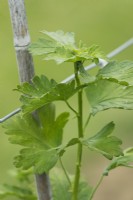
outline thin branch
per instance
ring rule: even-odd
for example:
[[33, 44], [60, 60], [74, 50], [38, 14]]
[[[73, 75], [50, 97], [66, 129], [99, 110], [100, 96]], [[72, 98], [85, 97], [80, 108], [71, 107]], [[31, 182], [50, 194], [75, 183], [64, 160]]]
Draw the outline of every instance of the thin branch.
[[75, 116], [78, 116], [78, 112], [74, 109], [73, 108], [69, 103], [67, 100], [65, 102], [66, 104], [70, 109], [71, 110], [77, 115]]
[[91, 194], [89, 198], [89, 200], [92, 200], [93, 197], [101, 183], [103, 181], [104, 175], [102, 174], [96, 185]]
[[84, 127], [83, 131], [84, 129], [84, 133], [89, 122], [92, 115], [91, 112], [88, 117], [84, 126]]
[[61, 159], [61, 157], [59, 158], [60, 164], [63, 170], [67, 180], [69, 184], [70, 185], [71, 185], [71, 181], [67, 172], [65, 168]]
[[[107, 55], [108, 58], [111, 58], [117, 55], [132, 45], [133, 45], [133, 38], [132, 38], [128, 40], [124, 43], [112, 51], [108, 54]], [[2, 118], [0, 119], [0, 123], [4, 122], [6, 120], [16, 114], [22, 110], [19, 108], [17, 109], [8, 114]], [[72, 74], [72, 75], [63, 80], [61, 83], [65, 83], [70, 81], [74, 79], [74, 74]], [[107, 63], [108, 62], [102, 59], [100, 59], [100, 64], [103, 68]], [[97, 66], [95, 64], [91, 64], [91, 65], [85, 67], [86, 70], [89, 70]], [[17, 110], [17, 112], [15, 111]]]

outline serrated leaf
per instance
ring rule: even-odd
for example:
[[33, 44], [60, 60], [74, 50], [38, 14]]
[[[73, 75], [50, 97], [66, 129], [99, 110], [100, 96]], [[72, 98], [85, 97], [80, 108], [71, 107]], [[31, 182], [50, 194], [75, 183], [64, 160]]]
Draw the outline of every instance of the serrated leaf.
[[56, 47], [56, 51], [53, 53], [47, 55], [44, 59], [45, 60], [52, 60], [56, 61], [57, 64], [60, 64], [64, 62], [74, 62], [74, 61], [76, 57], [72, 51], [73, 50], [68, 49], [65, 47]]
[[37, 195], [36, 197], [35, 190], [33, 184], [33, 170], [30, 169], [30, 170], [23, 171], [19, 169], [19, 170], [14, 169], [9, 171], [9, 179], [12, 180], [12, 177], [15, 181], [15, 185], [14, 186], [11, 181], [11, 184], [1, 184], [0, 187], [0, 199], [13, 199], [13, 196], [16, 199], [15, 197], [17, 197], [17, 199], [26, 200], [37, 200]]
[[37, 200], [37, 198], [30, 189], [17, 186], [14, 185], [4, 184], [1, 186], [0, 193], [0, 199], [3, 199], [9, 197], [16, 197], [22, 200]]
[[75, 34], [73, 32], [69, 32], [65, 33], [61, 30], [59, 30], [55, 32], [42, 31], [42, 33], [49, 37], [51, 39], [52, 39], [58, 43], [58, 45], [62, 46], [63, 45], [67, 45], [73, 47], [75, 47]]
[[[61, 199], [66, 200], [70, 200], [72, 198], [72, 194], [71, 187], [69, 183], [64, 175], [61, 170], [54, 170], [50, 175], [51, 182], [52, 188], [53, 200], [57, 200]], [[93, 189], [89, 187], [87, 183], [87, 182], [81, 180], [79, 184], [79, 186], [78, 199], [76, 200], [88, 200], [92, 190]], [[69, 175], [71, 181], [73, 182], [73, 176]]]
[[75, 86], [75, 82], [74, 80], [68, 83], [61, 83], [57, 84], [54, 80], [47, 80], [49, 79], [45, 76], [43, 75], [40, 77], [36, 76], [35, 78], [34, 76], [32, 83], [23, 83], [23, 84], [18, 86], [17, 89], [19, 92], [23, 93], [20, 99], [23, 105], [22, 106], [22, 111], [26, 114], [35, 110], [41, 107], [54, 101], [65, 101], [67, 100], [77, 92], [80, 88], [76, 88]]
[[94, 82], [95, 83], [90, 83], [85, 89], [87, 97], [88, 100], [91, 108], [91, 112], [94, 116], [97, 112], [112, 108], [117, 108], [121, 109], [132, 110], [133, 108], [133, 86], [127, 86], [119, 84], [120, 83], [113, 82], [109, 80], [103, 80], [101, 79]]
[[[103, 174], [106, 175], [108, 175], [109, 172], [114, 169], [120, 166], [129, 167], [129, 168], [133, 168], [133, 147], [126, 149], [124, 152], [123, 156], [117, 157], [119, 158], [114, 158], [107, 168], [105, 170]], [[131, 164], [132, 162], [132, 166]]]
[[17, 167], [21, 167], [24, 169], [28, 169], [32, 167], [34, 167], [34, 172], [39, 174], [45, 172], [49, 171], [56, 163], [58, 159], [58, 154], [56, 149], [60, 144], [61, 146], [62, 139], [63, 129], [68, 120], [68, 118], [69, 114], [65, 112], [58, 116], [56, 120], [54, 118], [54, 109], [56, 109], [51, 104], [41, 108], [37, 111], [37, 118], [30, 114], [22, 117], [21, 115], [16, 116], [15, 118], [11, 118], [4, 123], [4, 128], [6, 129], [6, 133], [10, 136], [9, 138], [10, 142], [14, 144], [18, 144], [25, 147], [25, 148], [20, 151], [20, 155], [18, 155], [15, 159], [15, 166]]
[[100, 51], [100, 47], [97, 45], [93, 45], [89, 47], [86, 47], [86, 45], [83, 45], [82, 48], [78, 49], [78, 55], [76, 55], [80, 57], [79, 58], [83, 61], [87, 60], [94, 61], [92, 62], [98, 61], [99, 58], [103, 58], [104, 56], [103, 57], [103, 52]]
[[64, 33], [64, 32], [60, 30], [55, 32], [42, 31], [43, 35], [44, 33], [44, 38], [38, 40], [38, 42], [31, 44], [29, 48], [30, 52], [35, 55], [43, 55], [45, 60], [53, 60], [57, 62], [59, 64], [63, 62], [75, 62], [80, 61], [84, 62], [86, 60], [94, 61], [101, 57], [102, 57], [102, 55], [98, 47], [99, 46], [94, 45], [90, 47], [89, 48], [84, 45], [79, 44], [79, 47], [76, 46], [75, 41], [74, 33], [70, 32]]
[[29, 97], [34, 97], [32, 98], [38, 97], [38, 98], [50, 91], [51, 89], [56, 87], [57, 84], [55, 80], [51, 79], [50, 81], [45, 75], [41, 75], [40, 77], [38, 76], [36, 76], [33, 78], [31, 83], [25, 82], [21, 85], [18, 85], [16, 90], [24, 94]]
[[100, 70], [98, 74], [98, 77], [101, 77], [105, 79], [114, 79], [120, 83], [120, 84], [133, 85], [133, 61], [126, 61], [118, 62], [114, 61], [109, 63], [106, 66]]
[[61, 199], [65, 200], [69, 200], [71, 199], [71, 195], [70, 186], [66, 178], [66, 176], [65, 178], [61, 170], [60, 171], [56, 170], [53, 171], [53, 169], [50, 174], [50, 178], [52, 189], [52, 194], [53, 200], [57, 200]]
[[82, 144], [86, 146], [90, 149], [94, 151], [96, 151], [104, 155], [106, 158], [111, 159], [115, 156], [119, 156], [122, 155], [122, 148], [121, 150], [120, 146], [122, 143], [122, 141], [116, 137], [114, 136], [110, 136], [110, 135], [114, 129], [114, 125], [115, 126], [113, 122], [110, 122], [104, 127], [95, 135], [94, 136], [87, 139], [83, 139], [81, 140]]
[[20, 185], [24, 184], [25, 186], [25, 184], [29, 185], [33, 180], [32, 179], [33, 173], [33, 169], [31, 168], [28, 170], [24, 170], [13, 168], [15, 169], [9, 170], [9, 175], [16, 180], [17, 180], [18, 184], [22, 184]]
[[64, 33], [64, 32], [60, 30], [55, 32], [42, 31], [44, 38], [39, 39], [38, 42], [31, 44], [29, 48], [30, 52], [35, 55], [43, 55], [45, 60], [55, 60], [58, 64], [69, 60], [70, 59], [74, 59], [75, 55], [74, 57], [73, 49], [76, 48], [75, 43], [74, 33], [70, 32]]
[[34, 169], [34, 173], [41, 174], [45, 172], [47, 172], [54, 167], [58, 160], [58, 155], [55, 149], [48, 149], [50, 150], [43, 148], [25, 148], [20, 151], [20, 155], [16, 156], [14, 159], [14, 165], [18, 168], [22, 167], [22, 169], [26, 169], [24, 170], [31, 168], [33, 165]]
[[29, 49], [33, 55], [46, 55], [50, 54], [54, 55], [58, 49], [56, 48], [61, 48], [65, 46], [63, 45], [66, 45], [74, 49], [75, 45], [74, 33], [68, 32], [65, 35], [64, 32], [59, 30], [60, 31], [54, 32], [42, 31], [44, 38], [39, 39], [38, 42], [34, 43], [30, 45]]

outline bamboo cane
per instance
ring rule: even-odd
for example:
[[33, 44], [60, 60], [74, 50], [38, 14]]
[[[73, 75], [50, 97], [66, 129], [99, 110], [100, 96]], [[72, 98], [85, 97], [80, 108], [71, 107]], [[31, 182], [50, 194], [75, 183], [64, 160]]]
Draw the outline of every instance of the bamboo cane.
[[[31, 55], [28, 51], [27, 49], [29, 44], [30, 44], [30, 37], [28, 31], [25, 8], [24, 4], [24, 0], [8, 0], [10, 12], [11, 20], [14, 36], [14, 46], [15, 48], [19, 74], [20, 82], [30, 82], [32, 78], [34, 75], [34, 69], [33, 60]], [[35, 174], [36, 185], [37, 189], [38, 196], [38, 200], [50, 200], [51, 198], [51, 192], [50, 188], [49, 179], [48, 175], [44, 173], [44, 174], [41, 175]]]
[[30, 43], [30, 36], [29, 36], [27, 24], [25, 11], [24, 4], [24, 0], [8, 0], [9, 4], [11, 18], [13, 31], [14, 35], [14, 45], [16, 53], [17, 60], [19, 73], [20, 81], [21, 82], [25, 82], [25, 81], [29, 82], [34, 75], [34, 67], [32, 57], [29, 53], [27, 49], [27, 48]]

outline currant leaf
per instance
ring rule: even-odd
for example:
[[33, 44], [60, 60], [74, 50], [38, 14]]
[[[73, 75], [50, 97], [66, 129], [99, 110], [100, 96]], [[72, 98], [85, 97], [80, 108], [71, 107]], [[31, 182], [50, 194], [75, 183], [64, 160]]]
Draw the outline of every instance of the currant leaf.
[[[61, 199], [66, 200], [70, 200], [72, 197], [71, 187], [64, 174], [61, 170], [56, 169], [50, 173], [50, 177], [52, 188], [53, 200], [57, 200]], [[79, 185], [78, 193], [78, 197], [77, 200], [89, 200], [90, 195], [92, 191], [92, 189], [88, 184], [88, 183], [81, 179]], [[70, 181], [73, 182], [74, 177], [72, 175], [68, 174], [70, 178]]]
[[131, 147], [127, 149], [123, 152], [123, 156], [117, 157], [119, 158], [114, 158], [107, 168], [105, 170], [103, 174], [107, 176], [111, 170], [112, 170], [118, 167], [122, 166], [126, 167], [133, 168], [133, 147]]
[[112, 82], [114, 78], [114, 81], [118, 81], [120, 84], [133, 86], [133, 61], [126, 61], [118, 62], [114, 61], [109, 63], [108, 63], [105, 67], [100, 70], [99, 69], [98, 77], [102, 77], [104, 79], [112, 79]]
[[48, 172], [56, 163], [58, 161], [58, 157], [59, 157], [56, 149], [61, 145], [62, 141], [62, 139], [63, 129], [68, 120], [69, 113], [64, 112], [57, 117], [55, 121], [54, 116], [54, 106], [51, 104], [48, 105], [43, 107], [37, 110], [37, 116], [35, 116], [31, 114], [29, 114], [25, 116], [18, 115], [16, 116], [17, 117], [11, 118], [4, 123], [4, 127], [6, 130], [6, 134], [10, 136], [9, 141], [14, 144], [18, 144], [26, 148], [24, 148], [20, 150], [20, 154], [19, 155], [15, 157], [15, 161], [14, 163], [16, 167], [21, 167], [24, 169], [28, 169], [32, 167], [34, 167], [34, 172], [40, 174], [44, 172]]
[[44, 38], [39, 39], [37, 42], [30, 45], [29, 50], [33, 55], [43, 55], [44, 59], [47, 60], [53, 60], [57, 62], [59, 64], [65, 62], [75, 62], [79, 61], [83, 62], [86, 60], [92, 61], [94, 62], [100, 58], [103, 57], [103, 53], [98, 49], [100, 48], [96, 45], [90, 46], [92, 47], [87, 47], [83, 44], [79, 43], [79, 45], [76, 45], [74, 33], [73, 32], [69, 32], [65, 33], [63, 31], [59, 30], [55, 32], [42, 31]]
[[91, 112], [94, 116], [97, 112], [112, 108], [116, 108], [129, 110], [133, 110], [133, 86], [130, 86], [122, 85], [117, 82], [105, 79], [99, 79], [94, 82], [89, 84], [85, 89], [87, 97], [88, 100], [91, 108]]
[[54, 101], [65, 101], [67, 100], [77, 92], [80, 88], [75, 87], [75, 82], [74, 80], [68, 83], [61, 83], [57, 84], [56, 81], [52, 80], [48, 80], [48, 79], [46, 76], [42, 75], [41, 77], [35, 76], [32, 81], [32, 83], [23, 83], [23, 84], [18, 86], [16, 90], [22, 93], [23, 93], [20, 98], [20, 100], [22, 103], [22, 110], [24, 113], [25, 114], [29, 113], [41, 107]]
[[120, 146], [122, 143], [122, 141], [116, 137], [114, 136], [110, 136], [110, 135], [114, 129], [114, 125], [115, 126], [113, 122], [110, 122], [105, 126], [95, 135], [94, 136], [87, 139], [81, 139], [82, 144], [86, 146], [90, 149], [94, 151], [98, 152], [105, 156], [106, 158], [111, 159], [115, 156], [119, 156], [123, 154], [121, 149]]

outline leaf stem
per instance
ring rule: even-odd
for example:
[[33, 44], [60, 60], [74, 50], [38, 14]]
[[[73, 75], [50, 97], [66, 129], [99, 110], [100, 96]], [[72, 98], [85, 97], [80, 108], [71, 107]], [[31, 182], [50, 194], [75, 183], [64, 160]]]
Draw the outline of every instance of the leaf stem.
[[[76, 164], [75, 175], [73, 187], [72, 200], [77, 200], [78, 198], [78, 193], [80, 177], [80, 172], [82, 157], [82, 144], [80, 143], [78, 144], [77, 155], [77, 159]], [[78, 91], [78, 114], [77, 118], [78, 122], [78, 138], [83, 138], [83, 117], [82, 100], [82, 89]], [[77, 85], [77, 87], [80, 86], [80, 82], [78, 74], [79, 66], [79, 65], [83, 64], [80, 62], [75, 62], [74, 65], [75, 74], [75, 78]]]
[[83, 128], [84, 132], [89, 122], [92, 115], [91, 112], [88, 117], [84, 126], [84, 130]]
[[69, 184], [71, 185], [71, 181], [67, 172], [65, 168], [61, 159], [61, 157], [59, 158], [60, 164], [61, 166], [67, 179]]
[[91, 194], [89, 198], [89, 200], [92, 200], [93, 197], [101, 183], [104, 177], [104, 175], [102, 174], [96, 185]]
[[67, 100], [65, 102], [70, 109], [77, 115], [75, 116], [78, 116], [78, 112], [74, 109], [72, 107]]

